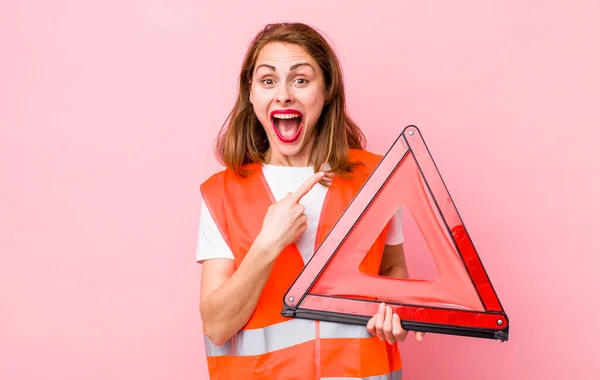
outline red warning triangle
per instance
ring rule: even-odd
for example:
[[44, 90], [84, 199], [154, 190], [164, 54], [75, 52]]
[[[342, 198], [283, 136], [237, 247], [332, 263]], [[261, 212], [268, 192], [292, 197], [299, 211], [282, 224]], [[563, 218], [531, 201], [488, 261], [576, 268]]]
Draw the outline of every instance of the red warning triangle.
[[[380, 302], [388, 303], [401, 318], [403, 328], [408, 330], [493, 339], [508, 341], [509, 321], [465, 227], [419, 131], [415, 126], [408, 126], [402, 132], [325, 238], [284, 297], [283, 316], [365, 325], [377, 311]], [[400, 206], [408, 208], [422, 233], [435, 262], [439, 276], [432, 280], [391, 278], [365, 273], [358, 269], [368, 250]]]

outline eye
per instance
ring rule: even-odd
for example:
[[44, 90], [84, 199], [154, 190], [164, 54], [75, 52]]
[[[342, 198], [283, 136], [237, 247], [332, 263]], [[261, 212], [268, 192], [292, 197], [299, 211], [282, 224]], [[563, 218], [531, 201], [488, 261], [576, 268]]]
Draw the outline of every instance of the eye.
[[305, 85], [309, 83], [308, 79], [304, 78], [300, 78], [296, 79], [296, 82], [301, 85]]
[[271, 86], [274, 85], [275, 81], [271, 78], [266, 78], [260, 81], [262, 82], [262, 83], [267, 86]]

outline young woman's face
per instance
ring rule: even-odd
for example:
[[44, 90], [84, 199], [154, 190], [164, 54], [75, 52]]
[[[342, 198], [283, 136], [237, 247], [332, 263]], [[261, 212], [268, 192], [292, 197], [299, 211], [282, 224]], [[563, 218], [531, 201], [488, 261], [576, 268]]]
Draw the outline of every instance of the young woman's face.
[[324, 105], [325, 95], [325, 84], [322, 71], [313, 58], [299, 45], [278, 43], [270, 43], [261, 50], [257, 58], [250, 91], [250, 99], [254, 110], [268, 137], [270, 144], [270, 162], [294, 165], [300, 165], [309, 166], [308, 158], [315, 136], [315, 127]]

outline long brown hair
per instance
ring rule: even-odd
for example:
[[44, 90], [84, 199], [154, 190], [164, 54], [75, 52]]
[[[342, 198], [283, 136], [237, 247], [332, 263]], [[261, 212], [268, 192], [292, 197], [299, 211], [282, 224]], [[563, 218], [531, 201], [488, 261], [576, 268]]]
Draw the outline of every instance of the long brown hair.
[[251, 81], [257, 58], [262, 48], [271, 42], [279, 42], [300, 45], [310, 54], [320, 67], [324, 75], [326, 90], [325, 103], [316, 127], [315, 141], [310, 156], [316, 171], [320, 170], [322, 164], [329, 162], [333, 173], [345, 178], [349, 176], [357, 163], [350, 162], [348, 152], [349, 148], [364, 149], [366, 140], [363, 133], [347, 114], [341, 65], [334, 51], [321, 34], [308, 25], [300, 23], [280, 23], [268, 25], [256, 35], [249, 47], [243, 62], [239, 80], [238, 96], [234, 106], [222, 127], [216, 145], [216, 153], [221, 163], [242, 177], [249, 173], [243, 166], [249, 163], [265, 162], [265, 155], [269, 147], [267, 136], [256, 115], [249, 100]]

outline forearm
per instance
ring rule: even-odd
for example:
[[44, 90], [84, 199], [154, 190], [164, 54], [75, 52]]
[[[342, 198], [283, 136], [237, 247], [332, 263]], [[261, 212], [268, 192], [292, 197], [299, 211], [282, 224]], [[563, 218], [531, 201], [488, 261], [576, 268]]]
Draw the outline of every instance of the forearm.
[[379, 275], [388, 277], [401, 278], [409, 278], [403, 243], [395, 245], [386, 245], [384, 249], [379, 271]]
[[254, 311], [263, 289], [271, 272], [276, 255], [275, 250], [270, 250], [263, 245], [255, 243], [248, 252], [242, 262], [229, 279], [218, 288], [213, 291], [201, 302], [200, 309], [203, 321], [204, 330], [211, 341], [218, 345], [222, 345], [245, 325]]
[[409, 278], [408, 270], [406, 265], [399, 264], [395, 264], [388, 268], [385, 272], [381, 273], [381, 275], [386, 277], [401, 278]]

